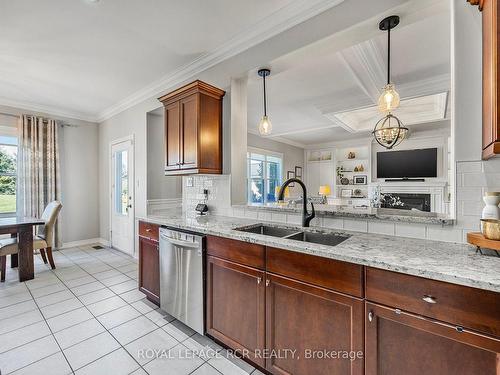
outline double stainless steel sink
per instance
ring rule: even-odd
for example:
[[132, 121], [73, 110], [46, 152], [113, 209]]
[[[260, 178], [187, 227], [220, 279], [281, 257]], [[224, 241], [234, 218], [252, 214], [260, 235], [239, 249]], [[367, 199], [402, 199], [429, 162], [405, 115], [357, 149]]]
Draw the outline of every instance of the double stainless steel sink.
[[236, 230], [244, 232], [265, 235], [287, 239], [311, 243], [313, 243], [331, 246], [336, 246], [349, 238], [349, 235], [316, 231], [305, 231], [301, 229], [276, 226], [263, 224], [256, 224], [254, 225], [237, 228]]

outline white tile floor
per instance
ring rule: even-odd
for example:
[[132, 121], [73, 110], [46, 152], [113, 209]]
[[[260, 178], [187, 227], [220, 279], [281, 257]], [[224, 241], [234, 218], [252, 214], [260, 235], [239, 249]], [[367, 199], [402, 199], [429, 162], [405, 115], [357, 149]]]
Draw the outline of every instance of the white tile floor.
[[[57, 269], [52, 271], [36, 255], [35, 262], [35, 279], [19, 284], [17, 270], [8, 268], [5, 283], [0, 283], [0, 374], [49, 374], [53, 375], [80, 374], [134, 374], [215, 375], [262, 374], [245, 362], [227, 355], [222, 348], [206, 337], [199, 335], [149, 302], [137, 288], [137, 263], [133, 258], [112, 249], [93, 249], [90, 245], [58, 251], [54, 253]], [[155, 351], [161, 355], [149, 355]]]

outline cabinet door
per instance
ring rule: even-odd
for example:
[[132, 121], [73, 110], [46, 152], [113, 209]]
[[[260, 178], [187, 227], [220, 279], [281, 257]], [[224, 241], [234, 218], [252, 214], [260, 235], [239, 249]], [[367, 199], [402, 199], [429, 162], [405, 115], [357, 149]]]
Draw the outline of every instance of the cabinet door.
[[232, 348], [238, 350], [259, 365], [264, 366], [264, 360], [254, 354], [263, 352], [265, 337], [265, 310], [264, 306], [265, 302], [264, 272], [214, 257], [208, 255], [207, 260], [207, 333]]
[[483, 157], [488, 158], [500, 153], [500, 125], [498, 109], [498, 105], [500, 85], [500, 77], [497, 72], [499, 60], [498, 52], [499, 42], [498, 34], [499, 30], [498, 0], [483, 0], [482, 5], [483, 49]]
[[175, 102], [165, 106], [165, 114], [164, 112], [165, 122], [165, 170], [175, 170], [179, 169], [181, 160], [180, 157], [180, 121], [179, 102]]
[[500, 369], [498, 360], [500, 356], [500, 341], [492, 338], [455, 327], [450, 325], [374, 304], [366, 303], [366, 375], [472, 375], [476, 374], [487, 375], [498, 375]]
[[158, 242], [147, 239], [143, 237], [139, 237], [139, 289], [146, 294], [147, 298], [158, 305], [160, 302], [160, 286], [159, 263], [159, 247]]
[[196, 168], [198, 164], [198, 94], [194, 94], [180, 101], [181, 134], [181, 169], [187, 169]]
[[[364, 361], [363, 354], [363, 301], [359, 299], [268, 273], [266, 277], [266, 349], [274, 353], [266, 361], [266, 369], [274, 374], [286, 374], [301, 375], [362, 374]], [[350, 360], [346, 355], [352, 355], [357, 353], [357, 359]]]

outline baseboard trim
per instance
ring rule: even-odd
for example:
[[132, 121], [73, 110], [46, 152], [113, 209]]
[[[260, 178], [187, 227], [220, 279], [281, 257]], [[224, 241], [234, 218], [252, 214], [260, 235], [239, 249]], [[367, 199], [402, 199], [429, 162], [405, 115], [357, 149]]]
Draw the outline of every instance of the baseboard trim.
[[104, 246], [109, 246], [109, 241], [102, 238], [93, 238], [89, 239], [66, 242], [60, 247], [57, 249], [65, 249], [73, 247], [84, 246], [94, 244], [100, 244]]

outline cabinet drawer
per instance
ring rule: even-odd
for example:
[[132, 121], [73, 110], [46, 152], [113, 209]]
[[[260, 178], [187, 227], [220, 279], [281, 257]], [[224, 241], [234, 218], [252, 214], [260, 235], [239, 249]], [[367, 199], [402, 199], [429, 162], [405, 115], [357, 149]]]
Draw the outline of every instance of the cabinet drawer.
[[266, 259], [267, 271], [286, 276], [301, 281], [359, 297], [363, 297], [363, 266], [321, 257], [269, 247], [267, 247], [266, 254]]
[[264, 246], [220, 237], [208, 236], [207, 239], [207, 254], [232, 261], [241, 264], [261, 269], [265, 269], [265, 250]]
[[500, 294], [494, 292], [447, 283], [399, 273], [371, 268], [366, 268], [366, 298], [371, 301], [398, 308], [402, 310], [433, 318], [500, 337]]
[[149, 223], [141, 221], [139, 223], [139, 236], [145, 237], [155, 241], [159, 241], [159, 225]]

